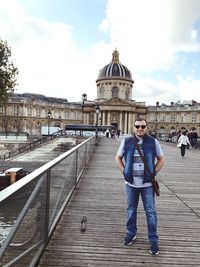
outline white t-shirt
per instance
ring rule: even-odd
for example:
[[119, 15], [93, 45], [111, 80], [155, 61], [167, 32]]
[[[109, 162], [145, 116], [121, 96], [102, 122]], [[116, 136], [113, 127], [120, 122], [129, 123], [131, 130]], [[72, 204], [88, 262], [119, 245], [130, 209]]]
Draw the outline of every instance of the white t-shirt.
[[188, 137], [185, 135], [181, 135], [179, 138], [178, 143], [180, 143], [184, 145], [185, 145], [189, 144], [190, 146], [190, 143]]
[[[152, 185], [151, 182], [143, 183], [144, 175], [144, 165], [142, 161], [140, 157], [139, 153], [137, 149], [135, 149], [134, 154], [133, 156], [139, 158], [140, 158], [140, 160], [136, 160], [138, 161], [133, 163], [133, 185], [126, 181], [125, 182], [125, 183], [133, 187], [139, 188], [143, 187], [147, 187]], [[155, 147], [156, 155], [157, 157], [162, 156], [164, 155], [160, 145], [156, 138], [155, 140]], [[123, 139], [117, 152], [117, 155], [121, 157], [125, 156], [124, 155], [124, 149], [125, 139]], [[138, 146], [139, 144], [140, 146], [143, 142], [143, 138], [139, 138]], [[137, 176], [134, 175], [136, 173], [140, 174], [140, 177], [139, 175]], [[140, 148], [142, 153], [143, 153], [142, 149]], [[141, 174], [142, 172], [142, 176]]]

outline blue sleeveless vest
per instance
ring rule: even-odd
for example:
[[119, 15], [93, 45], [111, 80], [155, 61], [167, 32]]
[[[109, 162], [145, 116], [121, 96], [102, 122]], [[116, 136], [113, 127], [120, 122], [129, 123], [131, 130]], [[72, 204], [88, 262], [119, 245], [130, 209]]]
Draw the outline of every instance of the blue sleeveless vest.
[[[133, 137], [129, 137], [125, 139], [124, 153], [125, 165], [124, 172], [123, 172], [125, 180], [130, 183], [132, 184], [133, 182], [133, 173], [132, 169], [133, 167], [133, 157], [135, 149], [137, 149], [135, 145], [137, 144], [139, 140], [134, 136]], [[155, 159], [156, 155], [155, 144], [155, 140], [152, 136], [145, 135], [143, 138], [142, 148], [146, 162], [152, 174], [155, 174]], [[150, 174], [147, 170], [144, 170], [144, 178], [143, 182], [151, 182], [152, 178]]]

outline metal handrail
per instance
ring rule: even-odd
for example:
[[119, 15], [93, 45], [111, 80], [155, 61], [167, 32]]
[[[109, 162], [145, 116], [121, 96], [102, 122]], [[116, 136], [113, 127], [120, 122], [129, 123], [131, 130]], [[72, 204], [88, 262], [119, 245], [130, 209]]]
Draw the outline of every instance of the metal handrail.
[[48, 136], [44, 136], [33, 141], [23, 145], [12, 151], [7, 152], [2, 156], [3, 160], [5, 160], [20, 154], [31, 150], [41, 145], [42, 144], [47, 142], [60, 136], [58, 135], [61, 134], [62, 134], [62, 130], [60, 130]]
[[[7, 266], [12, 266], [12, 264], [24, 264], [24, 257], [27, 266], [35, 266], [42, 254], [73, 192], [95, 148], [95, 137], [93, 136], [75, 147], [59, 156], [26, 176], [20, 180], [0, 192], [0, 215], [3, 216], [1, 213], [1, 207], [6, 207], [11, 217], [13, 216], [12, 211], [13, 206], [11, 201], [15, 198], [21, 196], [22, 192], [28, 192], [34, 186], [33, 190], [28, 196], [25, 203], [17, 217], [13, 226], [0, 248], [0, 262], [3, 262]], [[31, 215], [31, 219], [29, 219], [36, 227], [28, 229], [31, 233], [24, 237], [26, 230], [24, 224], [27, 221], [26, 216], [33, 209], [37, 215]], [[56, 170], [58, 172], [64, 167], [65, 167], [61, 176], [61, 182], [54, 187], [51, 183], [56, 182], [54, 174]], [[27, 257], [30, 258], [30, 263], [27, 265]], [[24, 240], [20, 241], [19, 242], [20, 238]]]

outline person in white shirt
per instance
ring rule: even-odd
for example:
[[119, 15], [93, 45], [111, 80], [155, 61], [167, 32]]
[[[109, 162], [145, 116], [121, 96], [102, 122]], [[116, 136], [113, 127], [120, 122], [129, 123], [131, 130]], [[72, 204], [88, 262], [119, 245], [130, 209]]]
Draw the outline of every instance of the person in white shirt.
[[185, 155], [185, 151], [188, 143], [190, 147], [191, 146], [190, 142], [187, 136], [186, 137], [186, 132], [184, 132], [186, 131], [182, 132], [181, 136], [179, 137], [178, 142], [179, 143], [181, 144], [180, 149], [181, 149], [181, 153], [182, 159]]

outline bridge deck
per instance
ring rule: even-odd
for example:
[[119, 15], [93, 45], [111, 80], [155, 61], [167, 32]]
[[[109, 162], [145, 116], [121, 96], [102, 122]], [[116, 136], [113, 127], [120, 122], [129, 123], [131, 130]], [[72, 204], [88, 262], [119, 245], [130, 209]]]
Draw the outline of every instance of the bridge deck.
[[[138, 213], [138, 232], [136, 241], [132, 246], [128, 247], [123, 245], [123, 240], [126, 230], [126, 199], [124, 191], [124, 185], [121, 174], [118, 170], [114, 158], [119, 144], [118, 140], [102, 139], [80, 182], [78, 187], [67, 208], [63, 215], [39, 265], [40, 267], [49, 266], [79, 266], [77, 267], [88, 266], [94, 267], [97, 266], [149, 266], [186, 266], [200, 266], [200, 197], [199, 190], [200, 186], [199, 159], [200, 151], [191, 149], [186, 151], [186, 157], [181, 159], [179, 149], [173, 144], [161, 143], [166, 156], [166, 164], [159, 176], [161, 188], [161, 196], [157, 198], [157, 207], [159, 223], [160, 247], [160, 255], [156, 257], [149, 254], [149, 245], [147, 237], [146, 219], [140, 202]], [[81, 221], [83, 216], [87, 216], [86, 229], [85, 233], [80, 231]]]

